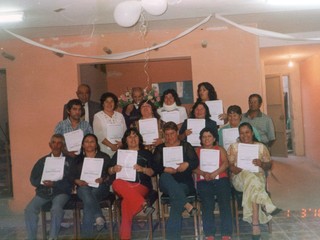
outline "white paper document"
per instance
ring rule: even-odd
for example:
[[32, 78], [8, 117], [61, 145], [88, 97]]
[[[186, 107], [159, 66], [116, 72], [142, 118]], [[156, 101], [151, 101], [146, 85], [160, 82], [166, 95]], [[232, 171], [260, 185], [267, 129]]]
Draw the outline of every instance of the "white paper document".
[[215, 121], [216, 121], [217, 125], [222, 125], [224, 124], [224, 120], [220, 120], [219, 117], [220, 114], [223, 114], [223, 105], [222, 100], [210, 100], [212, 101], [207, 101], [205, 102], [207, 105], [208, 106], [211, 117], [210, 118]]
[[187, 141], [193, 146], [201, 146], [200, 141], [200, 132], [204, 127], [205, 129], [205, 119], [187, 119], [187, 129], [191, 129], [192, 132], [193, 133], [187, 136]]
[[43, 181], [48, 180], [53, 181], [57, 181], [63, 179], [64, 170], [65, 158], [66, 157], [48, 157], [45, 159], [45, 163], [44, 166], [40, 183], [43, 184]]
[[183, 163], [183, 151], [182, 146], [177, 146], [175, 147], [164, 147], [163, 150], [163, 163], [164, 167], [171, 167], [175, 169], [179, 167], [179, 165], [177, 164]]
[[138, 151], [134, 150], [123, 150], [119, 149], [117, 152], [117, 165], [119, 165], [122, 167], [121, 171], [116, 173], [116, 179], [122, 179], [128, 181], [135, 181], [136, 179], [136, 170], [134, 169], [134, 165], [137, 163]]
[[227, 150], [231, 144], [237, 142], [237, 140], [239, 137], [239, 132], [238, 128], [229, 128], [227, 129], [223, 129], [222, 131], [223, 147]]
[[82, 168], [81, 177], [80, 175], [80, 180], [86, 181], [89, 185], [89, 186], [97, 188], [99, 187], [99, 183], [96, 183], [95, 180], [101, 177], [102, 170], [104, 162], [104, 159], [102, 158], [84, 158], [84, 162]]
[[107, 124], [107, 138], [112, 144], [116, 144], [116, 141], [121, 141], [122, 138], [124, 133], [122, 126], [119, 122], [119, 124], [115, 123], [116, 124]]
[[180, 124], [181, 122], [180, 116], [180, 112], [178, 110], [174, 110], [172, 111], [165, 111], [161, 112], [161, 120], [165, 122], [169, 122], [171, 121], [177, 124]]
[[[200, 149], [200, 170], [211, 173], [218, 169], [219, 167], [220, 152], [219, 150], [211, 149]], [[216, 175], [218, 176], [214, 179], [218, 179], [220, 175]], [[204, 179], [203, 176], [200, 176], [200, 179]]]
[[259, 145], [257, 144], [246, 144], [240, 143], [238, 146], [238, 151], [237, 166], [240, 168], [253, 172], [259, 172], [259, 167], [254, 165], [252, 162], [252, 160], [260, 158], [259, 157]]
[[68, 152], [74, 151], [78, 153], [80, 153], [81, 145], [83, 138], [84, 135], [82, 130], [80, 129], [70, 132], [64, 134], [66, 144]]
[[158, 123], [156, 118], [149, 118], [151, 119], [147, 119], [139, 120], [139, 131], [143, 138], [144, 145], [145, 144], [149, 145], [151, 144], [155, 141], [154, 140], [159, 138]]

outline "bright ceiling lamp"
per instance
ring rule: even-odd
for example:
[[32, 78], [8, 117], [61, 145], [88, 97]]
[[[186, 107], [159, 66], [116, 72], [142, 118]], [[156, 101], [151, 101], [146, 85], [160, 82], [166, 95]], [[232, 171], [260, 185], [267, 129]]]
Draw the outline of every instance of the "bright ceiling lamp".
[[3, 12], [1, 13], [0, 11], [0, 23], [8, 23], [19, 22], [23, 21], [23, 19], [24, 13], [22, 12]]
[[299, 5], [306, 5], [304, 6], [311, 5], [320, 5], [320, 1], [318, 0], [266, 0], [266, 3], [276, 5], [292, 5], [290, 6]]

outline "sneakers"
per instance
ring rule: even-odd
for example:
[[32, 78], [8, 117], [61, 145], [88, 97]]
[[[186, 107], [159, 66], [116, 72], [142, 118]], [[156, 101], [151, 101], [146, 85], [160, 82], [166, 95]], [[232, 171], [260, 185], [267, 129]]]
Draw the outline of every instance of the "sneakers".
[[104, 227], [105, 225], [105, 221], [102, 217], [98, 217], [97, 219], [96, 217], [96, 223], [95, 223], [97, 230], [97, 231], [101, 231]]

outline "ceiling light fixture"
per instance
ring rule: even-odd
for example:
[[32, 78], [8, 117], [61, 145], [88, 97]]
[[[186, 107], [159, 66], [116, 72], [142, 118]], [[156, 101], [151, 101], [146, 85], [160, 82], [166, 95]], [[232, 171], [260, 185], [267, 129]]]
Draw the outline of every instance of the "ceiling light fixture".
[[19, 22], [23, 21], [24, 13], [22, 12], [3, 12], [5, 13], [0, 13], [0, 23], [6, 23]]
[[305, 5], [303, 6], [310, 5], [318, 5], [320, 4], [319, 0], [266, 0], [266, 3], [276, 5], [292, 5], [290, 6], [299, 5]]

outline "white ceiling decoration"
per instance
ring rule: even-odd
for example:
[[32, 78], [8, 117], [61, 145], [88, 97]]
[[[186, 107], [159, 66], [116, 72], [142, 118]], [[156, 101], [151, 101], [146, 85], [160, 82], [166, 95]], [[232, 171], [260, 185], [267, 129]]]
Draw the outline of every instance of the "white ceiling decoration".
[[[307, 6], [295, 5], [291, 6], [279, 5], [271, 5], [267, 4], [267, 0], [167, 0], [168, 4], [166, 11], [161, 16], [154, 16], [150, 14], [145, 14], [146, 21], [148, 21], [148, 29], [181, 28], [185, 29], [195, 24], [211, 14], [219, 14], [238, 24], [247, 25], [256, 24], [258, 28], [270, 31], [301, 37], [315, 38], [320, 37], [320, 2]], [[119, 0], [56, 0], [52, 1], [44, 0], [0, 0], [0, 12], [9, 11], [24, 11], [24, 21], [20, 23], [4, 24], [0, 25], [0, 28], [6, 28], [17, 34], [30, 38], [36, 38], [53, 37], [67, 35], [81, 35], [85, 34], [90, 35], [118, 31], [137, 31], [137, 27], [128, 28], [124, 28], [115, 23], [113, 12], [116, 6], [123, 1]], [[225, 22], [212, 18], [209, 22], [205, 24], [206, 28], [214, 28], [218, 29], [227, 26]], [[0, 40], [10, 38], [10, 35], [3, 31], [0, 31]], [[296, 44], [293, 42], [280, 41], [276, 45], [281, 45]], [[261, 39], [264, 46], [273, 46], [268, 43], [269, 39]], [[308, 36], [304, 35], [308, 32]]]

